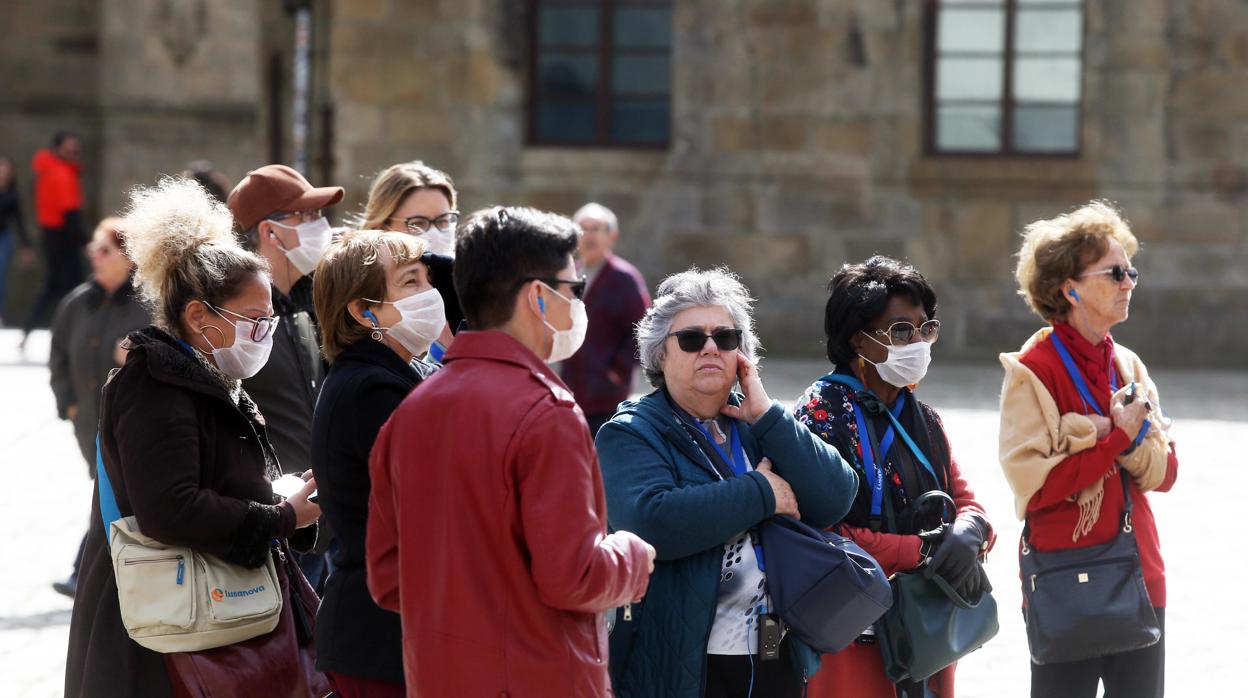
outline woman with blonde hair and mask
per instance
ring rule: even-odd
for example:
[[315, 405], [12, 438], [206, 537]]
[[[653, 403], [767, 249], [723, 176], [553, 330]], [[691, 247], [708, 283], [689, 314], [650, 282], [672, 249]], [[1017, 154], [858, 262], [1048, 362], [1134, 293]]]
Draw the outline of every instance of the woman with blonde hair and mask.
[[[1020, 567], [1026, 568], [1041, 558], [1082, 556], [1131, 560], [1124, 583], [1110, 582], [1112, 570], [1080, 563], [1080, 575], [1066, 587], [1059, 586], [1066, 576], [1026, 575], [1024, 594], [1028, 613], [1032, 697], [1092, 698], [1103, 681], [1106, 696], [1160, 697], [1164, 690], [1164, 646], [1165, 572], [1156, 525], [1146, 492], [1167, 492], [1176, 480], [1178, 465], [1167, 417], [1160, 411], [1158, 390], [1139, 356], [1114, 341], [1110, 329], [1126, 320], [1139, 273], [1130, 261], [1139, 244], [1118, 211], [1106, 202], [1094, 201], [1066, 214], [1027, 225], [1015, 273], [1023, 300], [1047, 324], [1026, 341], [1020, 351], [1000, 355], [1005, 370], [1000, 419], [1000, 462], [1014, 495], [1015, 514], [1026, 522], [1020, 546]], [[1071, 615], [1063, 602], [1050, 608], [1042, 604], [1055, 592], [1058, 599], [1078, 599], [1097, 587], [1089, 579], [1135, 596], [1119, 615], [1121, 594]], [[1080, 630], [1059, 638], [1063, 658], [1048, 659], [1040, 620]], [[1100, 549], [1125, 543], [1129, 552], [1103, 555]], [[1137, 588], [1141, 576], [1146, 594]]]
[[361, 230], [381, 230], [407, 233], [421, 239], [427, 254], [425, 261], [432, 284], [442, 296], [447, 316], [447, 326], [431, 348], [431, 358], [440, 362], [441, 354], [448, 348], [464, 317], [452, 280], [457, 225], [460, 217], [457, 192], [450, 176], [417, 160], [392, 165], [379, 173], [372, 182], [363, 213], [356, 222]]
[[[261, 568], [273, 556], [285, 556], [285, 539], [316, 523], [321, 509], [307, 499], [317, 486], [313, 480], [284, 502], [275, 497], [271, 483], [281, 472], [258, 411], [239, 383], [263, 367], [270, 351], [274, 324], [269, 275], [264, 259], [237, 244], [229, 211], [194, 181], [164, 178], [154, 187], [134, 189], [126, 216], [126, 251], [136, 263], [136, 282], [156, 324], [128, 335], [125, 364], [112, 375], [102, 393], [99, 427], [99, 475], [71, 624], [65, 683], [65, 696], [173, 696], [173, 681], [186, 682], [186, 675], [165, 668], [175, 655], [148, 650], [129, 637], [122, 616], [107, 529], [101, 511], [110, 511], [110, 516], [134, 517], [143, 534], [164, 544], [187, 547], [247, 568]], [[266, 668], [265, 686], [306, 685], [298, 656]], [[235, 696], [256, 690], [244, 677], [247, 667], [239, 666]], [[292, 613], [298, 614], [300, 605], [287, 598]], [[298, 575], [297, 567], [286, 565], [287, 574]]]
[[319, 486], [319, 502], [338, 542], [318, 619], [318, 669], [328, 673], [338, 695], [345, 698], [405, 695], [401, 620], [399, 614], [380, 608], [369, 594], [366, 570], [366, 535], [371, 487], [368, 459], [379, 430], [402, 400], [436, 368], [415, 358], [425, 353], [446, 323], [442, 299], [429, 282], [421, 238], [394, 232], [350, 230], [332, 244], [317, 267], [314, 298], [323, 333], [323, 352], [331, 367], [321, 390], [313, 420], [312, 466]]

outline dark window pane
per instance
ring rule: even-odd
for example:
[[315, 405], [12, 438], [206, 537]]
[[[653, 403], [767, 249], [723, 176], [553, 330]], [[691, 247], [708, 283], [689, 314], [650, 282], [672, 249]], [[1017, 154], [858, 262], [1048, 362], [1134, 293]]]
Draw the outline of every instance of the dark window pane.
[[598, 8], [594, 7], [560, 5], [549, 3], [541, 3], [540, 18], [540, 43], [544, 46], [550, 45], [583, 46], [589, 47], [597, 45], [599, 30]]
[[940, 52], [960, 51], [983, 52], [1000, 52], [1004, 49], [1005, 13], [1003, 9], [948, 9], [939, 13], [937, 47]]
[[1001, 119], [999, 106], [975, 106], [947, 105], [937, 107], [935, 138], [935, 149], [946, 151], [960, 151], [993, 152], [1001, 149]]
[[975, 5], [973, 6], [995, 5], [999, 6], [1004, 5], [1005, 0], [940, 0], [941, 6]]
[[1018, 57], [1014, 62], [1014, 98], [1019, 101], [1060, 102], [1071, 103], [1079, 101], [1081, 92], [1081, 68], [1079, 58]]
[[611, 113], [611, 141], [625, 143], [666, 143], [669, 137], [670, 119], [668, 100], [618, 99], [613, 102]]
[[1035, 7], [1061, 7], [1068, 8], [1072, 7], [1081, 8], [1083, 4], [1083, 0], [1016, 0], [1020, 6]]
[[1017, 105], [1014, 111], [1014, 136], [1015, 148], [1020, 151], [1033, 152], [1070, 152], [1075, 151], [1078, 143], [1078, 108], [1073, 106], [1067, 107], [1035, 106]]
[[567, 100], [565, 101], [547, 101], [539, 104], [537, 109], [536, 138], [542, 142], [587, 142], [596, 139], [596, 127], [594, 103], [590, 100]]
[[1037, 51], [1074, 52], [1080, 51], [1082, 44], [1082, 12], [1077, 9], [1046, 9], [1030, 10], [1020, 9], [1017, 14], [1015, 29], [1015, 49], [1021, 52]]
[[538, 61], [538, 80], [539, 92], [552, 95], [571, 95], [575, 96], [592, 95], [596, 90], [598, 83], [598, 59], [596, 54], [576, 54], [553, 52], [546, 52]]
[[667, 54], [644, 54], [640, 55], [616, 54], [613, 60], [613, 92], [624, 93], [664, 94], [670, 92], [670, 77], [669, 58]]
[[671, 8], [643, 7], [621, 7], [615, 12], [613, 36], [616, 47], [666, 47], [671, 45]]
[[941, 58], [938, 62], [936, 74], [936, 96], [938, 100], [958, 99], [963, 100], [999, 100], [1002, 95], [1004, 62], [999, 58]]

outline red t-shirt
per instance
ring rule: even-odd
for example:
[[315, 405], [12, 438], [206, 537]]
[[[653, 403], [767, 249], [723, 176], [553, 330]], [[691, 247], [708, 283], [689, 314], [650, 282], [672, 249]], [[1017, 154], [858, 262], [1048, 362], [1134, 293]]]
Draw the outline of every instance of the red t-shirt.
[[[1070, 456], [1050, 471], [1042, 487], [1029, 500], [1027, 514], [1031, 529], [1030, 540], [1032, 547], [1044, 551], [1089, 546], [1109, 541], [1118, 533], [1124, 507], [1123, 492], [1115, 465], [1116, 457], [1131, 446], [1133, 436], [1116, 427], [1092, 448]], [[1146, 585], [1152, 604], [1156, 607], [1166, 607], [1165, 572], [1155, 520], [1146, 496], [1131, 479], [1129, 489], [1133, 504], [1132, 519]], [[1089, 391], [1100, 403], [1100, 410], [1108, 416], [1111, 391], [1109, 368], [1113, 355], [1113, 341], [1109, 336], [1095, 347], [1065, 323], [1055, 323], [1055, 329], [1088, 383]], [[1095, 414], [1095, 410], [1085, 404], [1050, 339], [1036, 343], [1019, 360], [1045, 384], [1061, 413], [1073, 412]], [[1072, 539], [1079, 517], [1079, 506], [1072, 498], [1098, 479], [1104, 479], [1104, 496], [1098, 521], [1087, 535]], [[1169, 491], [1177, 476], [1177, 460], [1172, 444], [1169, 456], [1166, 476], [1158, 491]]]

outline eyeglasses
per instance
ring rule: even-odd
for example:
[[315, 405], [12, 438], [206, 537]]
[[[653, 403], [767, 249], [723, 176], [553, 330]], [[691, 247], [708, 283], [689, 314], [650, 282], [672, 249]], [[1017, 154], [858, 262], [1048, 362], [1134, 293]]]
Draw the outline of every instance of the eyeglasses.
[[1098, 275], [1109, 275], [1115, 283], [1121, 284], [1126, 278], [1130, 278], [1133, 283], [1138, 283], [1139, 271], [1133, 267], [1125, 267], [1117, 264], [1109, 268], [1081, 274], [1076, 278]]
[[558, 287], [560, 284], [567, 285], [575, 298], [582, 301], [587, 285], [587, 280], [583, 276], [578, 280], [570, 280], [555, 278], [551, 278], [531, 277], [520, 280], [519, 285], [531, 281], [539, 281], [558, 292]]
[[731, 351], [739, 348], [743, 334], [743, 330], [732, 328], [719, 328], [708, 334], [696, 329], [684, 329], [665, 335], [669, 337], [676, 337], [679, 348], [686, 353], [696, 353], [701, 351], [708, 338], [712, 339], [716, 347], [722, 351]]
[[252, 327], [250, 334], [251, 341], [260, 342], [265, 340], [271, 333], [275, 327], [278, 321], [277, 317], [268, 317], [252, 318], [227, 309], [214, 306], [205, 302], [207, 306], [223, 318], [228, 320], [222, 313], [227, 313], [237, 318], [251, 323]]
[[291, 218], [297, 218], [297, 223], [307, 223], [315, 221], [323, 217], [322, 209], [313, 209], [311, 210], [292, 212], [278, 212], [265, 217], [266, 220], [281, 222]]
[[413, 233], [426, 233], [432, 226], [444, 232], [451, 230], [457, 225], [460, 215], [459, 211], [449, 211], [432, 219], [421, 216], [415, 216], [404, 218], [393, 217], [388, 220], [401, 220], [407, 231]]
[[935, 342], [939, 337], [940, 324], [939, 320], [928, 320], [918, 327], [909, 322], [902, 321], [894, 323], [884, 330], [872, 328], [871, 332], [880, 336], [888, 338], [891, 344], [899, 346], [909, 344], [915, 339], [916, 333], [923, 342]]

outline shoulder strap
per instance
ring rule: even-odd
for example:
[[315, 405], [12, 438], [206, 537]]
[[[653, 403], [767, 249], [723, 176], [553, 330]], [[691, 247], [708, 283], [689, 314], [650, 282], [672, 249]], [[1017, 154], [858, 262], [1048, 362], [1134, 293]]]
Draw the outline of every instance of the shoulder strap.
[[1105, 416], [1098, 402], [1092, 395], [1081, 372], [1075, 364], [1069, 352], [1055, 330], [1049, 333], [1049, 339], [1056, 350], [1065, 368], [1086, 406], [1092, 408], [1098, 415]]
[[105, 540], [109, 539], [109, 528], [112, 522], [121, 518], [120, 513], [107, 471], [102, 460], [102, 452], [99, 445], [99, 437], [97, 433], [96, 440], [96, 475], [100, 510], [103, 523]]

